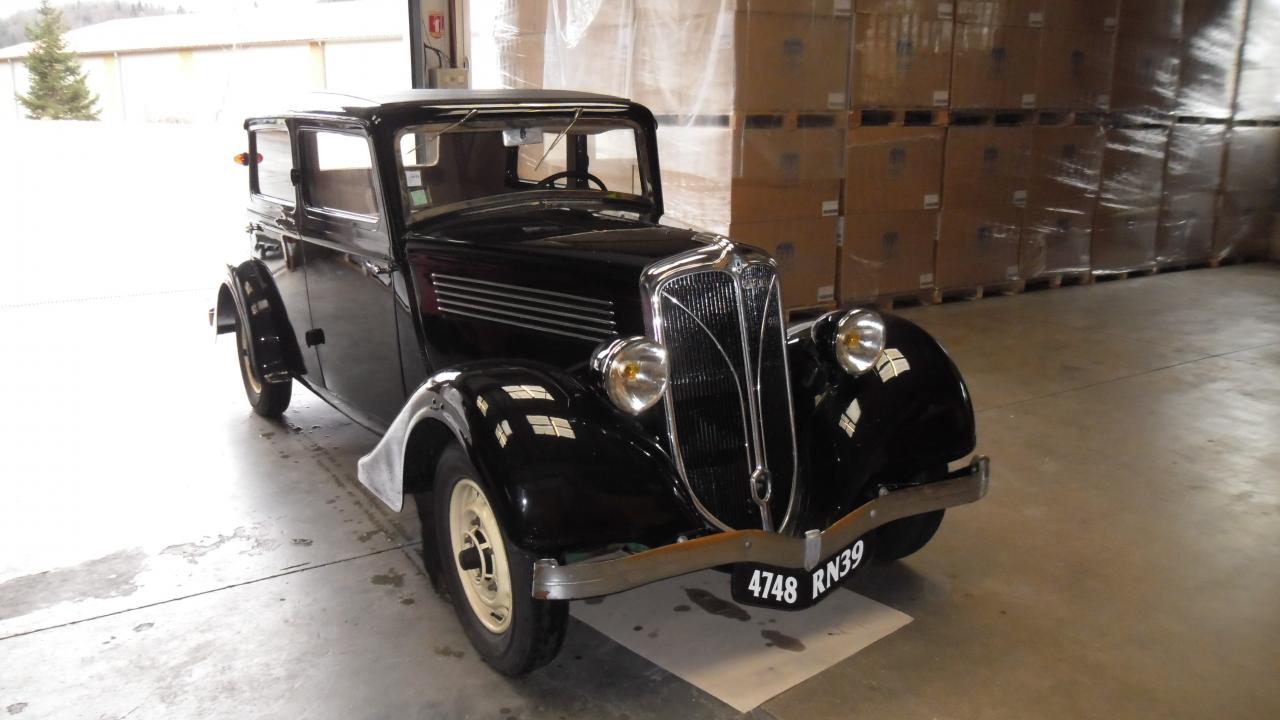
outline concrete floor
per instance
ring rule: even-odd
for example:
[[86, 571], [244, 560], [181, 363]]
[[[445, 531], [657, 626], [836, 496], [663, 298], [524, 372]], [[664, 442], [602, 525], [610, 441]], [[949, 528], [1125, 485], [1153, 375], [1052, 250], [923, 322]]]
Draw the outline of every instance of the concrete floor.
[[[243, 401], [230, 341], [213, 343], [204, 324], [205, 292], [181, 291], [100, 300], [0, 306], [5, 351], [0, 363], [0, 614], [0, 710], [27, 718], [409, 718], [718, 718], [738, 713], [574, 620], [565, 649], [554, 665], [520, 681], [499, 678], [478, 661], [448, 608], [432, 594], [421, 571], [414, 513], [389, 514], [355, 483], [355, 462], [376, 440], [299, 388], [283, 425], [252, 416]], [[1280, 711], [1280, 310], [1280, 265], [1252, 265], [1181, 273], [906, 311], [945, 343], [970, 382], [979, 411], [980, 450], [994, 458], [992, 494], [979, 505], [951, 512], [935, 542], [909, 561], [864, 572], [850, 588], [915, 617], [907, 627], [758, 708], [751, 717], [1026, 718], [1207, 717], [1274, 718]]]

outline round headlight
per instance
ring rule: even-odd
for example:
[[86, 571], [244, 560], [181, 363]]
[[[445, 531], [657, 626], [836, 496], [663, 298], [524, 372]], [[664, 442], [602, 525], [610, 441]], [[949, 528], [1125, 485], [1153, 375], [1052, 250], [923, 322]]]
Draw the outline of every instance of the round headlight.
[[621, 409], [632, 414], [638, 414], [652, 407], [661, 399], [667, 387], [668, 379], [666, 350], [662, 345], [641, 337], [614, 340], [600, 349], [596, 354], [594, 364], [600, 375], [604, 390], [611, 401]]
[[837, 323], [834, 335], [834, 353], [837, 361], [849, 373], [855, 375], [863, 373], [872, 368], [884, 347], [884, 322], [880, 315], [872, 310], [856, 309], [845, 314]]

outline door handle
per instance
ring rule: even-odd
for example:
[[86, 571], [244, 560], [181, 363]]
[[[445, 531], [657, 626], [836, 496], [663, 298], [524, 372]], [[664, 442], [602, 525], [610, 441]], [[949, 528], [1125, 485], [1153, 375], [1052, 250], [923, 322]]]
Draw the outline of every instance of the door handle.
[[366, 271], [374, 275], [381, 276], [389, 275], [397, 269], [395, 263], [384, 265], [366, 260], [362, 262]]

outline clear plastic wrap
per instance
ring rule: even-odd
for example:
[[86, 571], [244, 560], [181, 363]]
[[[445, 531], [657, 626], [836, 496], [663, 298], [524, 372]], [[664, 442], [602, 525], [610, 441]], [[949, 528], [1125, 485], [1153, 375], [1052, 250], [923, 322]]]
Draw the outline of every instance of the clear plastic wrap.
[[1107, 132], [1099, 199], [1095, 216], [1091, 255], [1091, 263], [1095, 275], [1149, 269], [1155, 266], [1159, 213], [1169, 126], [1110, 127]]
[[1214, 221], [1227, 141], [1227, 125], [1222, 121], [1202, 121], [1195, 123], [1179, 123], [1172, 126], [1169, 137], [1163, 187], [1163, 197], [1157, 234], [1156, 261], [1159, 266], [1180, 266], [1208, 261], [1212, 251]]
[[[1186, 0], [1122, 0], [1120, 7], [1119, 29], [1122, 34], [1165, 38], [1177, 40], [1183, 37], [1183, 19]], [[1056, 0], [1060, 2], [1071, 2], [1074, 0]]]
[[1280, 0], [1252, 0], [1249, 7], [1238, 85], [1235, 115], [1237, 119], [1251, 120], [1280, 119], [1280, 59]]
[[951, 106], [957, 108], [1031, 108], [1036, 106], [1037, 58], [1040, 48], [1041, 30], [1029, 27], [959, 23], [955, 30], [951, 91]]
[[1268, 245], [1272, 238], [1277, 207], [1276, 191], [1271, 190], [1246, 192], [1227, 192], [1222, 194], [1215, 227], [1213, 253], [1215, 259], [1237, 258], [1246, 259], [1264, 259], [1268, 253]]
[[1090, 31], [1046, 29], [1040, 32], [1040, 47], [1035, 94], [1036, 106], [1042, 108], [1082, 110], [1107, 110], [1111, 104], [1112, 70], [1115, 60], [1116, 33], [1107, 31]]
[[1116, 38], [1115, 59], [1111, 92], [1111, 110], [1126, 113], [1139, 118], [1166, 115], [1173, 111], [1176, 104], [1181, 60], [1179, 40], [1167, 38], [1133, 34], [1121, 32]]
[[1185, 0], [1185, 11], [1183, 19], [1183, 41], [1179, 86], [1175, 111], [1178, 115], [1214, 118], [1227, 118], [1231, 116], [1236, 72], [1243, 34], [1247, 0]]
[[946, 129], [941, 127], [870, 126], [850, 129], [847, 142], [843, 243], [841, 247], [840, 302], [849, 303], [880, 296], [901, 294], [933, 288], [935, 247], [938, 231], [938, 210], [942, 189], [942, 170]]
[[[864, 12], [865, 3], [859, 3], [853, 30], [851, 94], [850, 100], [852, 107], [946, 107], [950, 101], [953, 23], [949, 18], [940, 18], [935, 7], [933, 13], [908, 14]], [[911, 7], [905, 4], [890, 4], [891, 8]], [[877, 8], [885, 3], [874, 3]]]
[[935, 286], [945, 290], [995, 284], [1018, 279], [1020, 239], [1028, 192], [1031, 139], [1031, 126], [961, 126], [948, 127], [944, 172], [943, 198], [935, 273]]
[[1280, 125], [1272, 123], [1264, 124], [1245, 121], [1234, 123], [1227, 135], [1226, 171], [1223, 190], [1231, 192], [1243, 192], [1280, 189]]
[[1029, 199], [1021, 241], [1020, 265], [1022, 277], [1030, 279], [1053, 274], [1087, 272], [1090, 268], [1090, 251], [1094, 214], [1096, 208], [1106, 134], [1100, 125], [1046, 125], [1033, 128]]

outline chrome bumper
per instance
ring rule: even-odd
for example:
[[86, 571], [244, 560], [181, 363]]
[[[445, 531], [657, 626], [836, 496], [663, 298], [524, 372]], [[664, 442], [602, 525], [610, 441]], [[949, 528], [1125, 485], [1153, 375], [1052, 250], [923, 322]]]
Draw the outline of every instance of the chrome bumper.
[[618, 558], [561, 565], [549, 558], [535, 562], [532, 593], [537, 599], [568, 600], [612, 594], [653, 582], [717, 566], [746, 562], [809, 570], [816, 566], [826, 555], [840, 550], [876, 528], [900, 518], [978, 501], [987, 493], [990, 474], [990, 460], [984, 456], [976, 456], [966, 468], [949, 474], [945, 480], [887, 493], [853, 510], [824, 531], [809, 530], [802, 539], [754, 529], [722, 532]]

